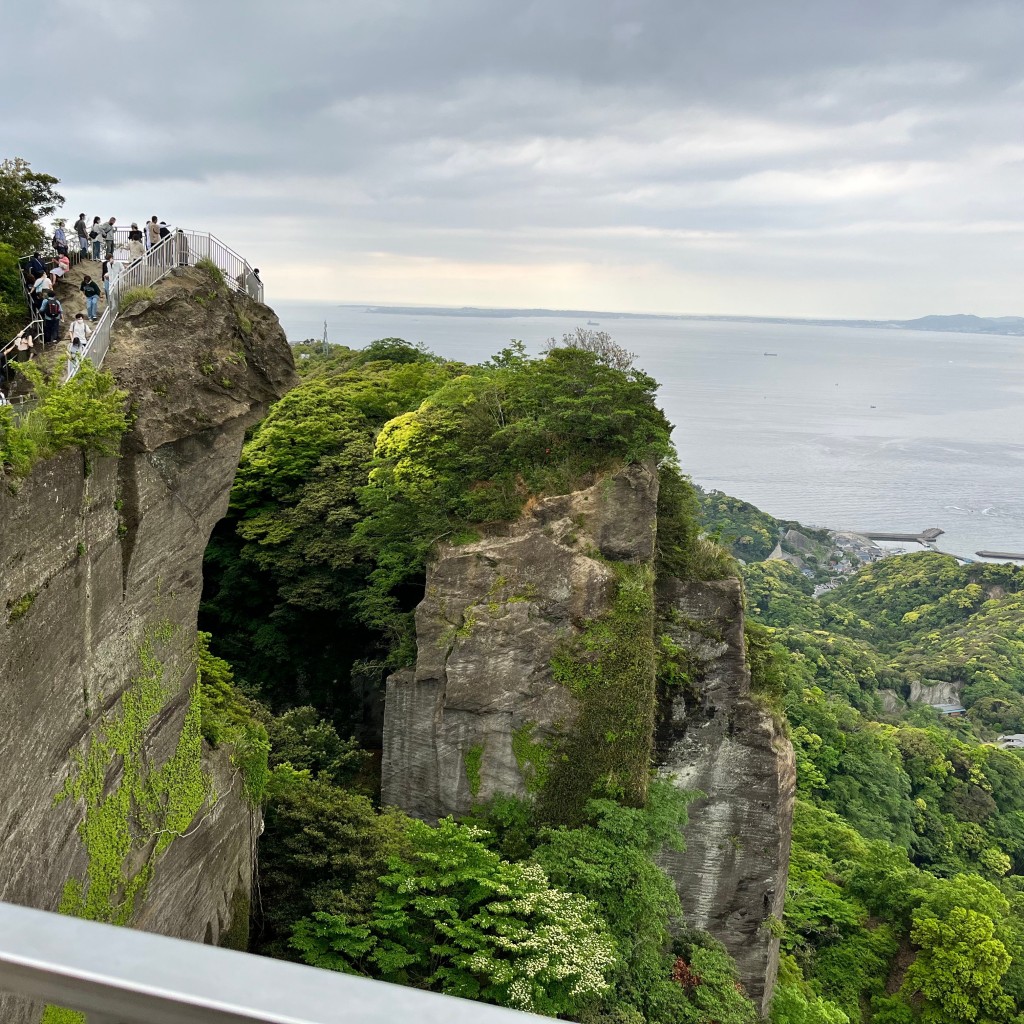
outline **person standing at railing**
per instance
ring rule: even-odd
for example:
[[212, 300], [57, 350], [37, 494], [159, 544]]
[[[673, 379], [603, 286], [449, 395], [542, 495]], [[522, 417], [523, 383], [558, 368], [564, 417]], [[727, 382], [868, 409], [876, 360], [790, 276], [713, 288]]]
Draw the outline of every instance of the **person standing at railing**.
[[150, 249], [159, 243], [160, 239], [160, 228], [157, 215], [153, 215], [151, 219], [146, 226], [148, 245]]
[[187, 239], [183, 231], [180, 228], [176, 230], [176, 245], [178, 266], [185, 267], [189, 265], [189, 247]]
[[58, 220], [54, 222], [56, 226], [53, 237], [53, 246], [59, 255], [66, 256], [68, 255], [67, 237], [64, 228], [65, 220]]
[[132, 222], [128, 236], [129, 242], [129, 251], [132, 263], [133, 264], [143, 258], [145, 254], [143, 239], [143, 233], [138, 227], [137, 223]]
[[87, 307], [87, 316], [91, 322], [95, 322], [97, 318], [97, 309], [100, 290], [99, 286], [93, 280], [90, 275], [84, 275], [80, 286], [80, 290], [85, 298]]
[[74, 230], [76, 234], [80, 250], [80, 255], [82, 259], [87, 258], [89, 249], [88, 232], [84, 213], [80, 213], [78, 219], [74, 225]]
[[45, 296], [40, 309], [43, 321], [44, 335], [44, 346], [54, 345], [59, 341], [61, 324], [63, 317], [63, 310], [61, 304], [51, 290]]
[[29, 272], [33, 275], [37, 276], [45, 272], [45, 266], [38, 251], [33, 253], [28, 265]]
[[94, 216], [88, 237], [92, 243], [92, 259], [96, 261], [100, 260], [100, 252], [102, 240], [100, 236], [101, 220], [99, 216]]
[[115, 229], [116, 217], [110, 217], [108, 221], [101, 224], [99, 231], [100, 237], [104, 243], [106, 256], [108, 261], [113, 257], [115, 242]]

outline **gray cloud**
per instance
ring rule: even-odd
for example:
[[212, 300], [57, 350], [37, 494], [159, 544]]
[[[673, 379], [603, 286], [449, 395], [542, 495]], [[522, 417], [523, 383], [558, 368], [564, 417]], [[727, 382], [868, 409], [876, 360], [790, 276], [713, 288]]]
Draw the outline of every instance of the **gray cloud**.
[[[24, 4], [4, 14], [13, 36], [0, 97], [4, 151], [60, 176], [71, 207], [136, 219], [157, 212], [177, 222], [209, 226], [256, 256], [281, 295], [366, 300], [481, 302], [607, 306], [609, 295], [623, 308], [886, 316], [942, 311], [1014, 312], [1021, 270], [1022, 220], [1019, 210], [1024, 10], [1011, 3], [905, 0], [899, 4], [731, 0], [550, 0], [513, 5], [493, 0], [378, 0], [374, 3], [114, 0], [57, 0], [46, 28]], [[65, 85], [52, 88], [55, 53]], [[43, 114], [31, 93], [42, 90], [49, 98]]]

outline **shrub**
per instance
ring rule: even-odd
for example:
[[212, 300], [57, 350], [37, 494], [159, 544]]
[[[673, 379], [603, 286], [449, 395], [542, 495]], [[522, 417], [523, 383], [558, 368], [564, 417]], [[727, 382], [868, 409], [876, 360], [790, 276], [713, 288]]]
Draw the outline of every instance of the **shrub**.
[[205, 273], [214, 280], [217, 285], [221, 286], [225, 284], [225, 279], [224, 274], [220, 267], [211, 259], [207, 257], [203, 257], [196, 261], [195, 267]]
[[32, 363], [18, 364], [18, 368], [32, 383], [39, 400], [37, 406], [19, 422], [15, 422], [12, 409], [0, 409], [0, 461], [17, 475], [24, 476], [38, 459], [49, 457], [69, 448], [78, 447], [88, 456], [113, 456], [118, 454], [120, 439], [128, 425], [126, 406], [127, 392], [117, 389], [112, 375], [97, 371], [91, 362], [85, 360], [73, 379], [63, 384], [58, 374], [46, 374]]
[[155, 292], [153, 288], [149, 287], [140, 286], [128, 289], [123, 293], [118, 296], [118, 306], [126, 309], [131, 306], [143, 302], [152, 302], [155, 298]]

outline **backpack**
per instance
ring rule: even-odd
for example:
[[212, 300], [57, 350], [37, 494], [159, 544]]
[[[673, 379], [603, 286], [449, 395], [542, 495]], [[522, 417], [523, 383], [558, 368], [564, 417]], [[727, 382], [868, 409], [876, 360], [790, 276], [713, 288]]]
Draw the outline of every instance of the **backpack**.
[[61, 311], [60, 305], [57, 299], [52, 297], [47, 299], [45, 311], [46, 314], [49, 318], [54, 319], [60, 315]]

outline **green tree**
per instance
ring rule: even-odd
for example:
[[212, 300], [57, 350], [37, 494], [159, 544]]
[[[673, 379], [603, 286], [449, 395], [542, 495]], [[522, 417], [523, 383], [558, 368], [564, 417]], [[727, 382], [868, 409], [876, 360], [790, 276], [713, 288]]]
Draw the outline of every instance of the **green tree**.
[[413, 819], [406, 824], [406, 847], [389, 861], [388, 872], [380, 878], [378, 895], [363, 921], [351, 915], [319, 913], [295, 925], [293, 944], [307, 962], [319, 967], [375, 976], [390, 981], [553, 1015], [572, 1013], [607, 989], [605, 977], [614, 963], [614, 944], [593, 904], [579, 896], [551, 887], [540, 865], [506, 863], [481, 843], [484, 831], [446, 819], [434, 828]]
[[48, 174], [33, 171], [27, 161], [16, 157], [4, 159], [0, 164], [0, 238], [19, 255], [24, 255], [39, 247], [45, 236], [37, 221], [53, 213], [65, 200], [55, 189], [60, 180]]
[[937, 1024], [954, 1024], [977, 1021], [982, 1014], [997, 1020], [1004, 1020], [1013, 1013], [1013, 1000], [1002, 992], [1001, 980], [1010, 965], [1010, 958], [1003, 943], [995, 937], [995, 923], [987, 915], [956, 905], [940, 918], [924, 907], [915, 915], [911, 938], [920, 947], [915, 961], [908, 970], [904, 985], [909, 992], [921, 992], [928, 1002], [922, 1014], [923, 1020]]

